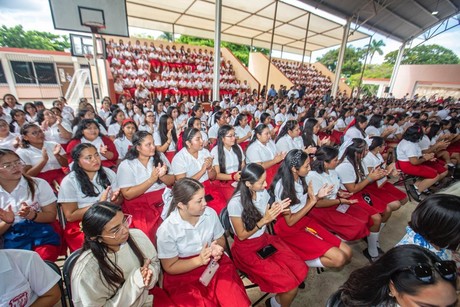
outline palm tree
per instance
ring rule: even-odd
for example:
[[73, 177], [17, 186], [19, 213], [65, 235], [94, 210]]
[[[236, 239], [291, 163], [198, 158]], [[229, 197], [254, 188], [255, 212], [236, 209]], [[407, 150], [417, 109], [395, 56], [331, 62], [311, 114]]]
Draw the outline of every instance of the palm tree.
[[368, 43], [364, 48], [365, 49], [369, 48], [370, 58], [369, 65], [372, 61], [373, 57], [377, 52], [379, 55], [383, 55], [383, 51], [381, 48], [387, 45], [381, 40], [377, 41], [373, 39], [372, 40], [370, 45], [370, 47]]
[[164, 32], [157, 38], [160, 40], [164, 40], [169, 42], [173, 42], [174, 40], [174, 38], [173, 33], [169, 32]]

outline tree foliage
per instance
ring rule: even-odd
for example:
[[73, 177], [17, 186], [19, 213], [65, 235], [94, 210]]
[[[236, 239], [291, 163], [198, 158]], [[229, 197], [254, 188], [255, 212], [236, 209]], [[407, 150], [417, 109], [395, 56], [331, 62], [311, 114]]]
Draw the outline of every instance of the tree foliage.
[[[383, 63], [384, 64], [376, 65], [368, 65], [366, 66], [366, 70], [364, 72], [363, 78], [390, 78], [392, 73], [393, 67], [392, 65]], [[348, 83], [350, 87], [358, 87], [359, 85], [359, 80], [361, 76], [361, 72], [354, 74], [348, 79]]]
[[[352, 46], [347, 46], [345, 52], [344, 61], [342, 67], [342, 74], [348, 77], [361, 71], [366, 50]], [[328, 51], [321, 57], [317, 57], [317, 61], [322, 63], [324, 65], [331, 71], [335, 73], [336, 69], [339, 51], [339, 48]]]
[[160, 40], [169, 41], [167, 42], [172, 42], [174, 41], [174, 37], [173, 33], [169, 32], [164, 32], [157, 38]]
[[0, 46], [4, 47], [8, 47], [32, 49], [46, 50], [63, 51], [66, 49], [70, 48], [68, 36], [64, 35], [58, 35], [47, 32], [35, 31], [36, 30], [29, 31], [25, 31], [21, 25], [17, 25], [9, 28], [3, 24], [0, 28]]
[[[420, 45], [416, 47], [409, 49], [405, 49], [404, 54], [402, 61], [402, 64], [459, 64], [460, 60], [458, 56], [451, 50], [436, 44], [430, 45]], [[384, 61], [389, 64], [394, 65], [396, 61], [398, 50], [395, 50], [385, 55]]]
[[375, 41], [377, 40], [372, 39], [371, 43], [366, 45], [364, 48], [365, 50], [369, 50], [370, 58], [369, 64], [372, 63], [372, 60], [376, 52], [377, 53], [380, 55], [383, 55], [383, 51], [381, 48], [387, 45], [382, 41], [384, 40]]

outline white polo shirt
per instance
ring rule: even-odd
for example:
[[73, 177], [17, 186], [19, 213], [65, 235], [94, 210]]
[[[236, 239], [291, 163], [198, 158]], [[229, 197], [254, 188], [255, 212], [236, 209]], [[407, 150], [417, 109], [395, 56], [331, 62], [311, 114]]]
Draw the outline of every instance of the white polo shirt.
[[307, 176], [306, 179], [307, 184], [312, 183], [313, 190], [316, 195], [324, 184], [333, 185], [333, 190], [330, 194], [325, 197], [325, 199], [337, 199], [337, 193], [340, 187], [340, 181], [339, 176], [335, 170], [328, 170], [328, 173], [324, 172], [325, 173], [320, 174], [315, 171], [310, 171]]
[[[153, 133], [153, 137], [155, 146], [161, 146], [164, 144], [161, 142], [161, 138], [160, 135], [158, 131], [156, 131]], [[168, 151], [176, 151], [176, 143], [172, 140], [167, 150]]]
[[208, 133], [208, 137], [210, 138], [217, 139], [218, 133], [219, 128], [220, 128], [218, 124], [216, 123], [215, 123], [209, 128]]
[[234, 127], [235, 133], [237, 138], [244, 138], [251, 130], [250, 126], [248, 125], [247, 124], [244, 128], [240, 126], [238, 126]]
[[129, 149], [132, 145], [132, 142], [124, 136], [120, 137], [122, 138], [116, 138], [114, 141], [117, 151], [119, 155], [119, 160], [124, 159], [125, 156]]
[[[179, 151], [174, 157], [172, 161], [172, 173], [175, 175], [185, 174], [186, 177], [191, 177], [200, 171], [203, 165], [206, 157], [211, 157], [210, 153], [207, 149], [203, 149], [198, 152], [198, 158], [196, 158], [190, 154], [185, 147]], [[207, 172], [205, 172], [199, 180], [201, 182], [206, 182], [209, 178]]]
[[176, 257], [184, 258], [198, 255], [206, 244], [210, 246], [212, 242], [220, 238], [224, 234], [224, 230], [215, 211], [207, 206], [204, 212], [200, 217], [195, 227], [188, 222], [183, 220], [179, 213], [178, 209], [174, 210], [162, 223], [157, 232], [157, 236], [158, 258], [163, 259], [168, 259]]
[[380, 165], [380, 164], [385, 162], [381, 154], [379, 153], [376, 155], [369, 151], [365, 157], [364, 157], [362, 162], [366, 168], [373, 168]]
[[114, 136], [118, 135], [119, 131], [120, 131], [121, 125], [117, 123], [114, 123], [109, 125], [107, 135], [110, 136]]
[[[35, 147], [31, 145], [27, 148], [18, 148], [16, 152], [20, 157], [27, 165], [32, 166], [39, 164], [42, 160], [42, 150]], [[60, 169], [61, 167], [56, 157], [54, 156], [53, 151], [55, 146], [59, 144], [49, 141], [45, 141], [43, 145], [47, 152], [48, 156], [48, 160], [44, 167], [42, 168], [41, 172], [45, 172], [51, 170]], [[66, 155], [65, 151], [61, 147], [59, 154], [62, 155]]]
[[[224, 170], [220, 170], [221, 174], [222, 173], [230, 174], [238, 171], [239, 163], [237, 155], [231, 147], [228, 151], [224, 146], [223, 148], [225, 156], [225, 165], [226, 169]], [[213, 166], [218, 166], [219, 164], [218, 152], [218, 148], [219, 147], [215, 146], [214, 147], [211, 151], [211, 155], [214, 157], [213, 162]], [[241, 152], [242, 157], [242, 161], [244, 161], [245, 157], [243, 153], [243, 151], [240, 146], [238, 146]]]
[[[60, 144], [64, 144], [68, 143], [71, 139], [65, 139], [63, 138], [59, 135], [60, 129], [57, 123], [49, 127], [48, 127], [46, 131], [44, 131], [46, 141], [52, 141]], [[66, 122], [68, 121], [63, 121], [61, 124], [62, 127], [70, 133], [72, 133], [72, 129], [70, 125]]]
[[431, 145], [431, 140], [427, 137], [429, 136], [424, 135], [422, 139], [418, 142], [418, 144], [422, 151], [429, 149], [429, 148]]
[[[101, 193], [105, 190], [98, 182], [99, 176], [97, 172], [94, 177], [91, 181], [94, 187], [94, 191], [99, 194], [96, 196], [86, 196], [81, 190], [81, 186], [77, 179], [74, 171], [69, 173], [69, 174], [65, 176], [61, 183], [58, 198], [58, 203], [71, 203], [76, 202], [79, 209], [87, 207], [99, 201]], [[103, 167], [111, 186], [112, 192], [118, 189], [115, 171], [114, 173], [110, 168]]]
[[0, 148], [3, 149], [9, 149], [13, 151], [15, 151], [18, 149], [14, 148], [13, 144], [18, 136], [19, 138], [20, 136], [20, 135], [10, 132], [6, 138], [0, 140]]
[[[264, 216], [270, 196], [266, 190], [256, 192], [256, 199], [252, 200], [253, 204], [263, 217]], [[243, 207], [241, 203], [241, 199], [239, 194], [235, 194], [230, 200], [227, 206], [229, 215], [231, 217], [242, 217]], [[266, 229], [266, 225], [264, 225], [253, 234], [247, 239], [253, 239], [259, 237], [263, 235]], [[235, 231], [233, 224], [231, 223], [233, 229]], [[251, 231], [253, 229], [247, 229], [247, 231]], [[230, 221], [231, 222], [231, 218]]]
[[0, 207], [5, 210], [10, 204], [12, 209], [15, 214], [15, 219], [14, 224], [15, 224], [25, 219], [18, 216], [17, 214], [19, 211], [22, 202], [25, 202], [35, 210], [37, 211], [41, 211], [41, 208], [49, 205], [55, 202], [56, 198], [53, 191], [49, 185], [45, 180], [38, 178], [32, 178], [36, 185], [35, 188], [35, 195], [33, 199], [30, 197], [32, 196], [27, 182], [25, 178], [21, 177], [20, 181], [13, 191], [9, 193], [0, 186]]
[[0, 294], [0, 306], [30, 306], [41, 296], [47, 292], [60, 280], [60, 276], [49, 267], [39, 256], [36, 252], [24, 250], [12, 250], [4, 249], [0, 251]]
[[[342, 186], [341, 184], [341, 189], [346, 190], [344, 184], [355, 183], [356, 177], [356, 175], [355, 170], [352, 164], [345, 157], [345, 160], [336, 167], [336, 172], [338, 173]], [[366, 167], [363, 166], [364, 176], [368, 176], [368, 171]], [[362, 180], [358, 180], [359, 183]]]
[[260, 163], [272, 160], [275, 157], [277, 150], [275, 143], [271, 140], [265, 145], [258, 140], [257, 140], [248, 146], [246, 153], [246, 160], [247, 164], [252, 163]]
[[97, 150], [100, 156], [100, 159], [103, 161], [108, 159], [100, 153], [100, 149], [101, 145], [105, 145], [103, 142], [102, 138], [98, 136], [95, 140], [91, 141], [90, 141], [83, 137], [81, 139], [81, 143], [85, 143], [92, 144]]
[[[304, 193], [302, 185], [299, 181], [294, 183], [296, 194], [297, 199], [298, 198], [299, 202], [295, 204], [292, 204], [288, 207], [293, 214], [299, 212], [306, 205], [308, 197], [307, 193]], [[280, 201], [284, 198], [282, 198], [282, 193], [284, 189], [282, 182], [282, 178], [276, 182], [274, 193], [276, 201]]]
[[289, 152], [289, 151], [294, 149], [298, 149], [302, 150], [304, 147], [303, 141], [301, 137], [300, 136], [293, 138], [287, 134], [280, 138], [276, 144], [277, 153], [284, 152]]
[[[117, 174], [117, 181], [119, 188], [123, 188], [132, 187], [141, 184], [150, 178], [152, 172], [155, 166], [153, 164], [153, 158], [151, 157], [148, 162], [146, 168], [138, 159], [128, 160], [126, 159], [122, 161], [118, 167]], [[160, 190], [165, 188], [167, 186], [163, 183], [156, 182], [147, 190], [143, 193], [147, 193]], [[171, 174], [171, 166], [169, 162], [166, 158], [163, 153], [159, 153], [163, 164], [167, 166], [168, 170], [167, 174]]]
[[422, 150], [418, 144], [419, 143], [414, 143], [404, 139], [400, 141], [400, 142], [397, 146], [396, 150], [397, 156], [398, 161], [401, 161], [406, 162], [410, 160], [409, 158], [414, 157], [418, 158], [422, 156]]
[[365, 133], [366, 133], [368, 137], [375, 136], [381, 136], [381, 133], [379, 129], [373, 126], [369, 126], [365, 129]]
[[344, 135], [344, 143], [349, 140], [356, 138], [362, 139], [366, 139], [365, 138], [360, 130], [353, 126], [349, 128]]

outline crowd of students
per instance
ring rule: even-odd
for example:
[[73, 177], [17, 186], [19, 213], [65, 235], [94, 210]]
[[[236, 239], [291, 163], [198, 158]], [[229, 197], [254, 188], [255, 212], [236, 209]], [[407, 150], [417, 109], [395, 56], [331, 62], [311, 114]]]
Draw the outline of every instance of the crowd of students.
[[[136, 100], [123, 95], [117, 104], [106, 97], [96, 109], [83, 98], [74, 112], [63, 98], [56, 100], [49, 110], [41, 103], [21, 105], [14, 96], [6, 94], [0, 115], [0, 231], [4, 248], [36, 251], [44, 259], [53, 261], [68, 248], [72, 251], [83, 249], [71, 279], [75, 306], [87, 306], [91, 303], [138, 306], [151, 305], [153, 299], [156, 306], [249, 306], [250, 302], [236, 269], [242, 271], [264, 291], [276, 294], [266, 302], [267, 306], [290, 306], [310, 267], [340, 268], [354, 259], [347, 241], [366, 239], [368, 247], [363, 252], [371, 263], [377, 262], [384, 252], [380, 246], [382, 228], [391, 221], [391, 215], [408, 201], [406, 194], [391, 183], [390, 176], [399, 177], [400, 172], [418, 177], [408, 192], [418, 201], [425, 199], [432, 186], [448, 180], [460, 162], [460, 142], [457, 104], [454, 100], [440, 103], [371, 98], [357, 99], [341, 97], [330, 102], [302, 97], [243, 95], [213, 103], [211, 112], [205, 113], [201, 104], [190, 102], [185, 94], [177, 104], [174, 99]], [[227, 211], [235, 237], [231, 248], [232, 260], [225, 253], [224, 230], [218, 218]], [[439, 246], [451, 251], [448, 256], [454, 260], [460, 242], [457, 231]], [[435, 245], [418, 221], [412, 221], [408, 235], [415, 231]], [[63, 230], [56, 219], [58, 202], [67, 223]], [[206, 286], [199, 281], [202, 276], [214, 270]], [[453, 224], [458, 222], [458, 208], [448, 208], [455, 212]], [[160, 288], [158, 282], [161, 271], [164, 277]], [[266, 232], [272, 225], [275, 233]]]

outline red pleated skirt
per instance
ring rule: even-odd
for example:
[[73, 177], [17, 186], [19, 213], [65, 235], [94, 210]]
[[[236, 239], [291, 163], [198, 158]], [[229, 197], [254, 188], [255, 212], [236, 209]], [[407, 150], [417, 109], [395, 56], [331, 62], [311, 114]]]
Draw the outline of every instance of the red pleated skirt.
[[162, 221], [161, 215], [163, 207], [163, 203], [162, 196], [164, 189], [147, 193], [146, 193], [131, 200], [125, 200], [122, 206], [122, 210], [124, 213], [132, 215], [132, 223], [131, 228], [137, 228], [144, 232], [156, 247], [156, 233], [163, 220]]
[[[348, 199], [355, 199], [359, 201], [355, 204], [352, 206], [358, 206], [366, 211], [370, 216], [378, 213], [382, 213], [385, 212], [387, 203], [384, 202], [380, 200], [378, 196], [370, 192], [367, 188], [367, 187], [362, 190], [358, 192], [356, 192]], [[369, 197], [370, 195], [372, 201], [372, 205], [369, 205], [364, 199], [364, 195], [362, 194], [369, 194]]]
[[422, 163], [418, 165], [414, 165], [409, 161], [398, 161], [398, 168], [406, 174], [420, 177], [433, 179], [434, 178], [447, 170], [444, 165], [439, 161], [427, 161]]
[[[265, 232], [262, 236], [252, 239], [248, 239], [241, 241], [235, 236], [231, 251], [233, 256], [233, 260], [237, 268], [247, 274], [250, 280], [258, 285], [263, 292], [276, 293], [283, 293], [291, 290], [297, 287], [307, 278], [308, 268], [304, 261], [290, 249], [288, 245], [282, 241], [281, 237], [270, 235]], [[265, 259], [261, 259], [256, 252], [269, 244], [272, 244], [277, 250], [274, 254]]]
[[154, 296], [154, 301], [153, 306], [156, 307], [173, 307], [177, 306], [170, 298], [168, 294], [161, 288], [157, 286], [155, 286], [155, 287], [149, 290], [149, 295], [150, 294]]
[[172, 163], [172, 159], [173, 159], [176, 153], [176, 151], [166, 151], [164, 154], [170, 163]]
[[387, 204], [394, 201], [399, 201], [404, 199], [407, 198], [407, 195], [392, 184], [390, 182], [386, 182], [384, 185], [379, 188], [375, 182], [366, 187], [366, 189], [372, 193], [373, 194], [378, 196], [380, 200], [387, 203]]
[[84, 242], [84, 235], [82, 231], [81, 230], [80, 225], [81, 221], [77, 221], [73, 222], [67, 222], [65, 226], [64, 233], [64, 239], [66, 243], [69, 248], [71, 253], [76, 250], [82, 247]]
[[219, 190], [222, 194], [225, 199], [226, 203], [230, 200], [235, 190], [235, 188], [232, 184], [236, 181], [229, 180], [231, 181], [226, 181], [216, 180], [212, 182], [213, 187]]
[[226, 197], [225, 199], [224, 195], [220, 189], [214, 185], [212, 184], [210, 180], [206, 180], [206, 181], [202, 183], [204, 187], [205, 193], [207, 195], [211, 195], [213, 199], [207, 203], [208, 206], [216, 211], [217, 214], [219, 215], [221, 211], [227, 204]]
[[[336, 237], [323, 227], [315, 220], [308, 216], [305, 216], [292, 226], [288, 226], [284, 217], [282, 216], [278, 218], [274, 228], [276, 235], [280, 237], [294, 252], [304, 260], [312, 260], [321, 257], [330, 249], [334, 247], [339, 247], [341, 240]], [[317, 232], [317, 237], [310, 232], [306, 231], [307, 226]]]
[[348, 241], [354, 241], [365, 237], [369, 235], [369, 229], [373, 224], [370, 214], [359, 206], [351, 204], [347, 211], [343, 213], [336, 210], [338, 206], [334, 206], [323, 208], [313, 208], [308, 214], [321, 225], [331, 232], [338, 235], [341, 238]]
[[39, 178], [46, 180], [53, 189], [54, 187], [53, 181], [56, 181], [59, 185], [65, 176], [65, 174], [61, 168], [58, 169], [50, 170], [48, 171], [39, 173], [37, 176]]
[[56, 245], [46, 244], [34, 246], [32, 249], [44, 260], [49, 260], [47, 261], [55, 262], [60, 255], [64, 255], [66, 254], [61, 252], [63, 252], [62, 242], [63, 242], [61, 234], [62, 234], [62, 229], [58, 221], [56, 219], [54, 222], [50, 223], [53, 228], [55, 232], [59, 234], [61, 238], [61, 245]]
[[240, 143], [237, 145], [241, 145], [240, 146], [243, 151], [244, 152], [245, 152], [249, 144], [249, 141], [245, 141]]
[[270, 186], [281, 164], [281, 162], [272, 166], [267, 169], [266, 170], [266, 178], [267, 186]]
[[202, 285], [198, 280], [207, 266], [201, 266], [189, 272], [181, 274], [173, 275], [164, 272], [164, 290], [168, 293], [170, 298], [177, 306], [186, 307], [202, 307], [219, 306], [224, 307], [245, 306], [250, 306], [251, 303], [247, 295], [243, 284], [232, 261], [224, 254], [219, 261], [219, 268], [207, 286]]

